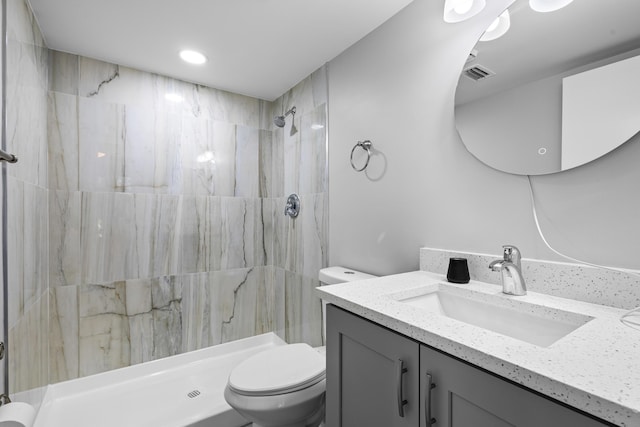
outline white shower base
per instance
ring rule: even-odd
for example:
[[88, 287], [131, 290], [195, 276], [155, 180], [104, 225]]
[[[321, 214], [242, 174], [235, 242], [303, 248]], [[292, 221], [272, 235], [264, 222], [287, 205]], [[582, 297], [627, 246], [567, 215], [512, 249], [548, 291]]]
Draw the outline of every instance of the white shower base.
[[258, 352], [286, 343], [273, 333], [269, 333], [171, 357], [48, 386], [35, 422], [34, 427], [202, 427], [239, 427], [247, 425], [246, 421], [225, 402], [223, 393], [230, 371], [241, 361]]

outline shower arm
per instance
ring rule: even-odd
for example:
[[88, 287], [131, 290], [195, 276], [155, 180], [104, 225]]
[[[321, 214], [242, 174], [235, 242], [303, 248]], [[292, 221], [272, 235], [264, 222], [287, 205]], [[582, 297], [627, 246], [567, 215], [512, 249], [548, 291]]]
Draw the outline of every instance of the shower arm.
[[296, 107], [294, 106], [285, 113], [283, 117], [286, 117], [291, 114], [294, 116], [295, 116], [296, 112]]

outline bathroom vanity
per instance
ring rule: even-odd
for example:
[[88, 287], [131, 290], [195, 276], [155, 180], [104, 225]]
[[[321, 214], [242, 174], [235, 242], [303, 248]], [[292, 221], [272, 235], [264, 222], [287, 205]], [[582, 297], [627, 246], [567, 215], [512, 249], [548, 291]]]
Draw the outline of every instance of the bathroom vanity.
[[[622, 310], [530, 292], [523, 298], [503, 295], [499, 286], [478, 282], [460, 286], [446, 283], [444, 276], [421, 271], [342, 285], [318, 288], [319, 295], [330, 304], [327, 313], [327, 427], [372, 426], [472, 426], [476, 427], [527, 426], [640, 426], [640, 393], [632, 385], [640, 383], [640, 361], [633, 355], [640, 346], [640, 332], [626, 327], [618, 321]], [[492, 311], [497, 324], [482, 323], [484, 309]], [[456, 310], [473, 315], [465, 320]]]
[[328, 306], [328, 339], [327, 368], [327, 426], [425, 426], [434, 425], [445, 426], [506, 427], [512, 425], [523, 426], [569, 426], [592, 427], [611, 425], [599, 421], [460, 360], [334, 306]]

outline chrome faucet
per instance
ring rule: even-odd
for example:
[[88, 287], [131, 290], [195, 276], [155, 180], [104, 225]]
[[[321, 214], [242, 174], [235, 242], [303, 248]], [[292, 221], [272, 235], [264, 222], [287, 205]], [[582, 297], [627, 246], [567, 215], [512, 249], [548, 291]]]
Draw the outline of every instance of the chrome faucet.
[[492, 271], [501, 272], [501, 276], [503, 288], [503, 293], [511, 295], [521, 296], [526, 294], [526, 288], [524, 279], [522, 275], [521, 264], [521, 254], [518, 248], [512, 245], [503, 245], [503, 259], [494, 260], [490, 263], [489, 267]]

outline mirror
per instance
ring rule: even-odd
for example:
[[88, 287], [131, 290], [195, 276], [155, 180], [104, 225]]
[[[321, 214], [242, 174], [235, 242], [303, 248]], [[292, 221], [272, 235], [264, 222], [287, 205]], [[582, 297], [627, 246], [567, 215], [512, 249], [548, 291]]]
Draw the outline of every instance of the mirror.
[[489, 41], [479, 41], [469, 56], [458, 83], [455, 104], [456, 125], [467, 149], [482, 162], [496, 169], [513, 174], [538, 175], [553, 173], [573, 168], [597, 159], [631, 139], [640, 131], [640, 26], [636, 18], [640, 15], [640, 0], [576, 0], [564, 8], [553, 12], [541, 13], [531, 10], [528, 0], [518, 0], [509, 8], [510, 28], [502, 37]]

